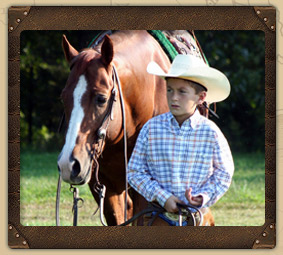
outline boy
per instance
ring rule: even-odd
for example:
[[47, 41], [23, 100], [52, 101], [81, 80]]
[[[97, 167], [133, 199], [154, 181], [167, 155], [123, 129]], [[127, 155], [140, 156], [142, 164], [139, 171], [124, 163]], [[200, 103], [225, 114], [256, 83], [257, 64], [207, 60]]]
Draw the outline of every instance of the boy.
[[167, 99], [170, 112], [154, 117], [145, 124], [140, 132], [128, 166], [128, 183], [149, 202], [156, 201], [170, 213], [178, 212], [177, 203], [190, 204], [199, 208], [211, 207], [227, 191], [231, 183], [234, 167], [233, 161], [229, 146], [224, 136], [218, 127], [210, 120], [200, 115], [197, 106], [205, 102], [211, 103], [221, 101], [228, 97], [230, 90], [230, 85], [226, 76], [219, 71], [208, 66], [197, 57], [190, 55], [177, 55], [168, 73], [164, 72], [156, 62], [150, 62], [147, 68], [148, 72], [166, 79], [167, 85]]

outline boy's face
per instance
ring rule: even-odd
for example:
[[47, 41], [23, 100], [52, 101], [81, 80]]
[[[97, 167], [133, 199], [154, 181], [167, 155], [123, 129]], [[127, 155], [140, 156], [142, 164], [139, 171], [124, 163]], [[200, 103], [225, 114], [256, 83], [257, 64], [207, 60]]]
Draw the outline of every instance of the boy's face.
[[207, 92], [203, 91], [196, 95], [195, 89], [189, 85], [191, 82], [187, 80], [172, 78], [167, 78], [167, 99], [169, 108], [172, 113], [175, 117], [179, 124], [181, 124], [193, 114], [198, 104], [201, 104], [204, 100]]

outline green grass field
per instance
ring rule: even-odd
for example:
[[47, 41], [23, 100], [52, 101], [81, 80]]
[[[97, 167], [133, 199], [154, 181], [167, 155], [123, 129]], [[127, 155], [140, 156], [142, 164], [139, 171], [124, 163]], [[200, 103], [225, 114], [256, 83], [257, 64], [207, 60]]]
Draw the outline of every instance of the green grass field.
[[[217, 226], [260, 226], [264, 224], [265, 220], [265, 163], [264, 154], [234, 154], [235, 170], [233, 181], [229, 190], [215, 205], [211, 207]], [[59, 153], [48, 153], [25, 151], [21, 151], [20, 208], [20, 214], [21, 224], [25, 226], [55, 226], [55, 209], [57, 182], [58, 178], [57, 165], [57, 157]], [[92, 215], [97, 206], [89, 190], [88, 185], [84, 185], [79, 188], [80, 195], [84, 200], [84, 204], [79, 210], [78, 226], [101, 226], [98, 215]], [[62, 226], [72, 226], [72, 194], [69, 190], [69, 185], [62, 182], [60, 205], [60, 221]]]

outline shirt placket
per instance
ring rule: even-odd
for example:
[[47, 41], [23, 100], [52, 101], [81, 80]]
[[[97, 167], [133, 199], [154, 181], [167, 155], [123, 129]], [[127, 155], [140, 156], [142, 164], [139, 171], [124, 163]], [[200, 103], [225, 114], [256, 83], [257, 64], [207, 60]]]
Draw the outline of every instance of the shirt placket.
[[188, 149], [189, 137], [192, 130], [189, 122], [186, 122], [181, 128], [178, 137], [178, 153], [179, 151], [178, 160], [179, 164], [178, 165], [178, 181], [179, 185], [178, 186], [178, 190], [179, 198], [185, 201], [186, 201], [185, 196], [184, 197], [186, 187], [184, 177], [187, 181], [188, 177], [188, 173], [185, 173], [185, 171], [188, 171], [188, 164], [186, 164], [188, 156]]
[[172, 178], [173, 186], [172, 184], [173, 190], [173, 192], [175, 196], [180, 197], [181, 193], [181, 181], [180, 177], [182, 161], [182, 151], [181, 144], [182, 138], [181, 129], [178, 127], [175, 128], [178, 130], [176, 130], [173, 148], [173, 154], [174, 152], [173, 159], [172, 174]]
[[192, 154], [191, 141], [192, 128], [190, 127], [188, 127], [183, 137], [183, 147], [182, 151], [183, 159], [182, 170], [181, 179], [184, 180], [184, 187], [182, 188], [186, 189], [190, 187], [189, 182], [190, 184], [189, 172], [190, 166], [190, 162], [192, 158]]

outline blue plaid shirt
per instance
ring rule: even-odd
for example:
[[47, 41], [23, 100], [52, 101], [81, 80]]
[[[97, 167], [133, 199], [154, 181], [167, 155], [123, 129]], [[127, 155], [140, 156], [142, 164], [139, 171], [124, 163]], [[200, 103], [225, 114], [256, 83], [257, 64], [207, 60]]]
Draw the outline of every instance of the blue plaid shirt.
[[203, 207], [208, 207], [214, 204], [228, 189], [231, 183], [234, 170], [234, 164], [229, 146], [224, 136], [216, 124], [203, 116], [196, 109], [195, 113], [180, 126], [171, 112], [166, 113], [155, 117], [149, 120], [142, 128], [139, 135], [128, 166], [128, 180], [130, 185], [139, 193], [149, 201], [157, 201], [163, 207], [167, 199], [172, 195], [176, 196], [183, 202], [188, 203], [185, 194], [186, 189], [192, 188], [192, 196], [203, 195]]

